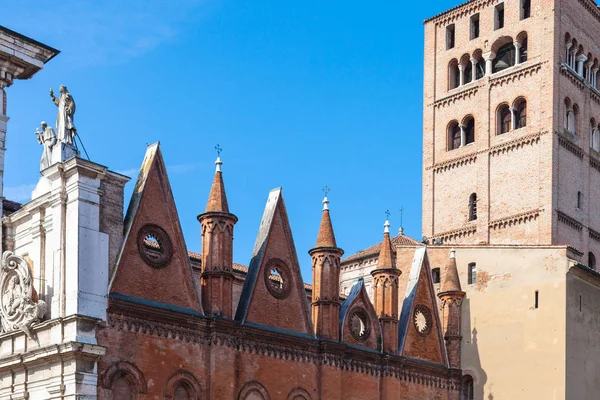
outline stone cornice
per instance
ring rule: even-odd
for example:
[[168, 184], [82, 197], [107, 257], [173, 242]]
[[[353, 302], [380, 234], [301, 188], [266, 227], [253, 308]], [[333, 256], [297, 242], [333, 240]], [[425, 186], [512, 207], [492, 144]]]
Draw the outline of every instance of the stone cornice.
[[580, 222], [564, 213], [558, 210], [556, 210], [558, 218], [558, 221], [563, 223], [571, 228], [580, 232], [583, 230], [583, 226]]
[[480, 86], [475, 86], [460, 91], [435, 101], [428, 106], [433, 106], [437, 108], [441, 108], [447, 105], [454, 103], [459, 100], [472, 97], [478, 92]]
[[528, 144], [537, 144], [539, 141], [541, 136], [549, 132], [547, 131], [543, 131], [521, 137], [516, 138], [510, 141], [492, 146], [489, 150], [490, 155], [494, 156], [521, 148]]
[[501, 86], [506, 83], [514, 82], [516, 80], [526, 77], [535, 73], [539, 72], [542, 66], [545, 62], [540, 62], [524, 68], [519, 68], [511, 72], [501, 76], [495, 77], [491, 77], [489, 83], [491, 88], [492, 87], [500, 85]]
[[226, 346], [242, 352], [303, 363], [309, 363], [334, 366], [343, 370], [357, 372], [377, 376], [388, 376], [403, 380], [443, 389], [458, 390], [459, 382], [450, 375], [452, 371], [443, 365], [359, 348], [342, 343], [325, 341], [287, 334], [276, 329], [266, 330], [251, 325], [241, 324], [235, 321], [186, 315], [131, 303], [121, 300], [109, 299], [109, 307], [107, 328], [139, 335], [155, 336], [188, 343], [212, 346]]
[[489, 222], [489, 227], [493, 229], [502, 229], [508, 226], [516, 225], [529, 222], [536, 219], [544, 209], [539, 209], [532, 210], [525, 212], [502, 218]]

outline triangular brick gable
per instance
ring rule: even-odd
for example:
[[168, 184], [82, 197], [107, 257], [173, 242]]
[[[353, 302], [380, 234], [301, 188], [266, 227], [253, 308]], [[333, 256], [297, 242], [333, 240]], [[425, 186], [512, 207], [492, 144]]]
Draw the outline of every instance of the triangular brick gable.
[[[369, 348], [380, 351], [380, 344], [382, 340], [382, 332], [378, 317], [366, 291], [362, 277], [352, 288], [348, 296], [341, 306], [340, 311], [340, 341], [345, 343]], [[364, 338], [358, 335], [356, 329], [366, 330]], [[366, 327], [360, 325], [358, 319], [365, 323]], [[355, 330], [353, 335], [353, 324], [357, 324], [354, 328]], [[353, 317], [355, 313], [359, 317]]]
[[[159, 144], [154, 144], [148, 147], [127, 213], [125, 220], [125, 238], [109, 288], [109, 295], [113, 297], [143, 299], [161, 306], [175, 306], [179, 309], [186, 309], [201, 313], [201, 305], [196, 287], [193, 280], [191, 266], [176, 208]], [[148, 235], [159, 241], [147, 240]]]
[[[246, 277], [236, 314], [236, 320], [246, 324], [257, 324], [314, 336], [309, 308], [286, 210], [280, 187], [271, 191], [264, 211], [248, 273]], [[279, 277], [270, 272], [277, 268], [279, 275], [283, 280], [283, 286], [280, 286]]]
[[[416, 249], [402, 307], [399, 325], [399, 354], [406, 357], [425, 360], [441, 364], [448, 365], [446, 349], [437, 304], [429, 263], [425, 245]], [[422, 333], [416, 327], [421, 326], [428, 319], [432, 326], [427, 326], [426, 331]]]

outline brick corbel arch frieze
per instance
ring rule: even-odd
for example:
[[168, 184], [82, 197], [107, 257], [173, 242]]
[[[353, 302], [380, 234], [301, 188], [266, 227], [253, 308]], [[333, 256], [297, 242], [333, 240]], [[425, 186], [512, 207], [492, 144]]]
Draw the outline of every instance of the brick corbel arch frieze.
[[309, 392], [299, 387], [297, 387], [292, 390], [287, 397], [287, 400], [296, 400], [300, 399], [305, 400], [312, 400], [312, 398], [309, 393]]
[[135, 384], [136, 388], [138, 394], [147, 394], [147, 383], [143, 374], [134, 364], [123, 361], [113, 363], [113, 364], [102, 373], [101, 380], [101, 384], [104, 389], [112, 390], [112, 384], [118, 373], [124, 373], [130, 376]]
[[169, 399], [173, 398], [175, 390], [179, 383], [184, 383], [194, 392], [189, 394], [191, 399], [196, 400], [200, 399], [201, 390], [201, 386], [199, 382], [194, 375], [187, 371], [183, 370], [178, 370], [170, 376], [165, 386], [164, 391], [164, 399]]
[[270, 397], [267, 391], [263, 385], [256, 381], [250, 381], [245, 384], [240, 391], [239, 395], [237, 400], [245, 400], [252, 392], [256, 392], [262, 396], [263, 400], [270, 400]]

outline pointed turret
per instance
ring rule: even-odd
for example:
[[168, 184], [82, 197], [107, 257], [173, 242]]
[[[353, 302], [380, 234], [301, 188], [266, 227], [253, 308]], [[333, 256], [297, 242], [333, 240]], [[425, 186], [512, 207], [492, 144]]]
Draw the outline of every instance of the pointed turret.
[[339, 312], [341, 303], [339, 296], [340, 259], [343, 254], [343, 250], [337, 247], [330, 216], [328, 197], [324, 197], [321, 222], [317, 240], [316, 247], [308, 251], [312, 258], [313, 283], [312, 300], [312, 316], [316, 337], [332, 340], [339, 340]]
[[206, 208], [206, 212], [198, 216], [202, 229], [202, 253], [201, 294], [204, 311], [208, 315], [217, 315], [232, 319], [232, 293], [234, 276], [232, 272], [233, 264], [233, 232], [237, 217], [229, 212], [227, 200], [222, 174], [222, 162], [220, 156], [216, 160], [216, 170]]
[[399, 315], [398, 311], [399, 279], [401, 271], [394, 266], [392, 255], [392, 245], [390, 237], [390, 221], [386, 219], [384, 226], [384, 235], [379, 256], [378, 265], [377, 269], [371, 272], [374, 279], [374, 305], [381, 324], [383, 337], [383, 352], [396, 353], [398, 348], [398, 321]]
[[215, 162], [216, 166], [216, 170], [213, 181], [207, 204], [206, 208], [206, 212], [220, 212], [229, 213], [229, 209], [222, 174], [222, 163], [220, 155]]
[[446, 267], [444, 270], [444, 278], [441, 291], [437, 296], [441, 299], [442, 311], [442, 321], [450, 365], [453, 368], [459, 369], [461, 364], [461, 343], [462, 339], [461, 330], [461, 310], [462, 304], [465, 294], [461, 289], [458, 271], [456, 261], [455, 250], [451, 249], [450, 256]]
[[316, 244], [316, 248], [323, 247], [337, 247], [330, 216], [329, 207], [328, 208], [329, 201], [326, 196], [323, 201], [323, 210], [321, 222]]

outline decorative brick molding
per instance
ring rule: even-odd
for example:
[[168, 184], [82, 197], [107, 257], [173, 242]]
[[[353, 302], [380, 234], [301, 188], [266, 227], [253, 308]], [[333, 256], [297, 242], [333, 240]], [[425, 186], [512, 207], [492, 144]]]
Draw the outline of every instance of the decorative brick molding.
[[537, 219], [543, 210], [538, 208], [538, 209], [533, 210], [498, 219], [490, 222], [488, 226], [492, 229], [502, 229], [510, 226], [528, 223]]
[[590, 150], [589, 163], [590, 167], [600, 172], [600, 160], [591, 152], [594, 150]]
[[429, 366], [429, 374], [417, 373], [423, 368], [421, 363], [404, 357], [365, 351], [340, 343], [322, 346], [318, 340], [312, 339], [291, 338], [273, 331], [266, 331], [254, 326], [242, 325], [231, 320], [209, 319], [200, 316], [180, 315], [176, 312], [158, 309], [145, 305], [135, 304], [122, 300], [111, 299], [107, 321], [107, 328], [131, 334], [152, 336], [179, 341], [196, 346], [226, 346], [237, 351], [301, 363], [310, 363], [318, 365], [330, 365], [345, 371], [351, 371], [379, 377], [386, 376], [423, 385], [442, 389], [459, 390], [460, 380], [448, 375], [444, 366]]
[[438, 234], [431, 237], [430, 239], [441, 239], [443, 243], [454, 240], [469, 237], [475, 234], [477, 230], [477, 228], [473, 226], [473, 227], [462, 228]]
[[567, 65], [563, 63], [561, 63], [560, 69], [560, 73], [564, 76], [568, 78], [573, 84], [581, 90], [583, 90], [586, 86], [582, 77], [581, 77], [571, 68]]
[[524, 68], [520, 68], [510, 73], [497, 77], [493, 77], [489, 79], [490, 87], [501, 86], [507, 83], [511, 83], [517, 80], [531, 76], [535, 73], [537, 73], [541, 70], [542, 64], [547, 62], [540, 62]]
[[590, 87], [590, 99], [594, 101], [596, 104], [600, 105], [600, 92], [596, 89], [591, 86]]
[[437, 26], [442, 26], [450, 23], [456, 20], [456, 19], [471, 15], [479, 10], [492, 4], [498, 0], [482, 0], [476, 1], [470, 0], [448, 10], [444, 12], [429, 18], [424, 21], [426, 23], [433, 21], [435, 22]]
[[493, 146], [489, 150], [490, 155], [494, 156], [516, 150], [522, 148], [526, 145], [532, 144], [530, 145], [538, 144], [540, 139], [542, 135], [548, 133], [548, 131], [543, 131], [514, 139], [510, 141]]
[[583, 149], [582, 149], [577, 145], [571, 141], [565, 138], [559, 133], [558, 132], [559, 138], [559, 145], [561, 146], [574, 155], [581, 159], [583, 159], [584, 153]]
[[432, 169], [436, 173], [442, 172], [458, 167], [470, 164], [476, 162], [479, 152], [475, 152], [470, 154], [453, 159], [425, 168], [428, 169]]
[[436, 108], [442, 108], [446, 106], [454, 103], [460, 100], [469, 98], [477, 94], [480, 87], [476, 86], [458, 92], [446, 97], [440, 99], [429, 105], [429, 106], [433, 106]]
[[592, 0], [578, 0], [581, 5], [590, 12], [599, 23], [600, 21], [600, 12], [598, 9], [598, 5]]
[[580, 232], [582, 231], [583, 227], [583, 225], [575, 219], [565, 214], [560, 211], [556, 210], [558, 217], [558, 221], [562, 223], [563, 223], [571, 228]]
[[600, 232], [598, 232], [590, 228], [588, 228], [588, 232], [589, 238], [590, 238], [598, 242], [600, 242]]

